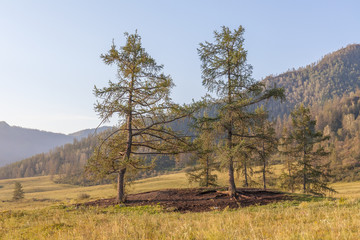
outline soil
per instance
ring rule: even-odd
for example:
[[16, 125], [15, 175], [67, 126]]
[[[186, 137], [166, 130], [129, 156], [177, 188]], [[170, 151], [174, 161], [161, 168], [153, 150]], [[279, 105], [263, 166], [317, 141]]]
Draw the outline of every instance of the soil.
[[[247, 188], [237, 189], [237, 198], [230, 198], [227, 191], [219, 188], [215, 189], [201, 188], [191, 188], [187, 189], [169, 189], [146, 192], [135, 194], [131, 194], [127, 196], [126, 206], [161, 205], [165, 211], [190, 212], [200, 212], [218, 210], [222, 210], [226, 208], [236, 208], [254, 205], [263, 205], [275, 202], [287, 200], [291, 200], [291, 197], [282, 192]], [[89, 206], [96, 206], [105, 207], [113, 205], [116, 205], [115, 198], [103, 199], [76, 205]]]

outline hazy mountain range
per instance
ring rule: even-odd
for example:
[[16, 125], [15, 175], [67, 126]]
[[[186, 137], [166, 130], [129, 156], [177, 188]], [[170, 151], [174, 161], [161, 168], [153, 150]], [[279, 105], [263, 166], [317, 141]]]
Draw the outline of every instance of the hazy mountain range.
[[[72, 143], [75, 139], [79, 140], [86, 137], [90, 134], [94, 133], [95, 129], [89, 129], [83, 130], [67, 135], [59, 133], [55, 133], [33, 129], [29, 129], [15, 126], [11, 126], [7, 123], [3, 121], [0, 121], [0, 166], [1, 166], [27, 158], [39, 153], [47, 152], [54, 148], [68, 143]], [[103, 127], [98, 129], [99, 133], [109, 127]]]

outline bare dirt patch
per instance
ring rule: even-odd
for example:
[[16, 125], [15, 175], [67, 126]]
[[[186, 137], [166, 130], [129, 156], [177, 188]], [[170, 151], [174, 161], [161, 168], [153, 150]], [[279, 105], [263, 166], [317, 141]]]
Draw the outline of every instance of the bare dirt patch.
[[[235, 208], [244, 207], [252, 205], [263, 205], [275, 202], [287, 200], [291, 200], [291, 197], [281, 192], [275, 191], [268, 191], [257, 189], [247, 189], [243, 188], [237, 190], [237, 198], [230, 198], [225, 189], [192, 188], [188, 189], [172, 189], [160, 190], [128, 195], [125, 205], [127, 206], [160, 205], [167, 211], [190, 212], [200, 212], [216, 210], [222, 210], [228, 207], [233, 209]], [[109, 199], [102, 199], [77, 205], [88, 206], [99, 206], [104, 207], [116, 205], [115, 198]]]

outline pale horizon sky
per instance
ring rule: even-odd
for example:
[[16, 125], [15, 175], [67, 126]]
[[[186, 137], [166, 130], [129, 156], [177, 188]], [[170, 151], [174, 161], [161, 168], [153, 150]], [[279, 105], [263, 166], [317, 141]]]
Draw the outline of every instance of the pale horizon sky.
[[245, 47], [248, 52], [248, 61], [253, 67], [253, 77], [259, 80], [271, 74], [276, 75], [293, 68], [302, 67], [319, 60], [325, 55], [353, 43], [360, 43], [360, 24], [360, 1], [305, 0], [301, 1], [232, 1], [228, 0], [218, 1], [211, 0], [183, 1], [136, 1], [54, 0], [50, 1], [42, 0], [0, 0], [0, 87], [0, 121], [5, 121], [10, 125], [68, 134], [83, 129], [96, 127], [101, 122], [92, 108], [96, 100], [93, 94], [93, 86], [103, 87], [107, 85], [108, 80], [116, 80], [114, 69], [104, 64], [99, 56], [109, 50], [112, 40], [119, 46], [124, 44], [123, 32], [133, 33], [137, 29], [142, 38], [143, 47], [160, 64], [164, 64], [164, 73], [171, 75], [176, 85], [172, 91], [172, 99], [178, 103], [189, 103], [192, 99], [197, 100], [206, 93], [201, 84], [200, 62], [197, 51], [200, 42], [213, 41], [213, 31], [224, 25], [233, 29], [241, 25], [245, 28]]

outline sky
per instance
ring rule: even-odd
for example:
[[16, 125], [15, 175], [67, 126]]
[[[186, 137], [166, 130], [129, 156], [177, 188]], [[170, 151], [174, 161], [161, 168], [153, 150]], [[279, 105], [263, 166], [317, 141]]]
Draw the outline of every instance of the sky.
[[[198, 100], [207, 92], [202, 85], [200, 63], [197, 48], [201, 42], [213, 40], [213, 31], [225, 26], [234, 29], [242, 25], [245, 29], [245, 48], [248, 52], [248, 63], [253, 66], [253, 78], [260, 80], [271, 74], [276, 75], [293, 68], [302, 67], [319, 60], [325, 55], [353, 43], [360, 43], [360, 1], [304, 0], [261, 1], [225, 0], [220, 1], [208, 0], [183, 0], [179, 1], [159, 0], [119, 0], [115, 1], [105, 0], [0, 0], [0, 121], [5, 121], [10, 125], [68, 134], [83, 129], [97, 127], [101, 121], [94, 110], [95, 97], [93, 93], [94, 85], [101, 87], [107, 86], [108, 80], [116, 81], [116, 69], [103, 63], [99, 56], [109, 50], [113, 39], [118, 47], [125, 43], [124, 32], [134, 33], [136, 29], [142, 38], [143, 47], [158, 63], [164, 65], [164, 73], [171, 76], [176, 86], [172, 89], [172, 99], [178, 103], [189, 103], [193, 100]], [[117, 119], [113, 119], [108, 125], [116, 124]]]

